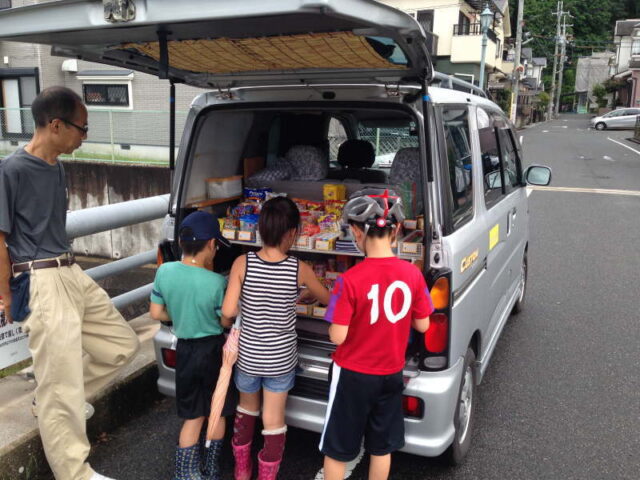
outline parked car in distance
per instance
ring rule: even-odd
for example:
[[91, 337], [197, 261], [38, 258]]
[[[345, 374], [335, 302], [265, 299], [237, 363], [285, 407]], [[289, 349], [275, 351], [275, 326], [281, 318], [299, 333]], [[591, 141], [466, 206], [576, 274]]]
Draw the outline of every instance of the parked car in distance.
[[594, 117], [590, 121], [590, 125], [591, 127], [601, 131], [607, 129], [632, 129], [636, 126], [637, 117], [640, 116], [640, 108], [619, 108], [603, 115]]

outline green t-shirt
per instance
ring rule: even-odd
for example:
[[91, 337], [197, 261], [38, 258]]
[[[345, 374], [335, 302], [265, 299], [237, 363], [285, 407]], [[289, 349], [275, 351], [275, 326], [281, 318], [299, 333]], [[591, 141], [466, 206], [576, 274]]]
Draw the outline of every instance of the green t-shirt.
[[227, 282], [224, 277], [211, 271], [199, 267], [186, 265], [180, 262], [170, 262], [162, 265], [157, 271], [150, 299], [153, 303], [165, 305], [174, 326], [175, 335], [179, 338], [185, 339], [202, 337], [221, 334], [223, 329], [220, 323], [220, 312]]

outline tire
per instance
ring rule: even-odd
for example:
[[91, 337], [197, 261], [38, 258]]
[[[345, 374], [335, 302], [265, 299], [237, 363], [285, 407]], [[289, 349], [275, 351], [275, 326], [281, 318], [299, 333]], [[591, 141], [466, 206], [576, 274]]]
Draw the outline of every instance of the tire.
[[527, 254], [526, 250], [523, 257], [522, 264], [520, 274], [520, 295], [513, 307], [512, 312], [514, 314], [519, 314], [524, 308], [526, 294], [528, 274], [528, 265]]
[[605, 123], [603, 122], [599, 122], [595, 125], [595, 129], [599, 131], [602, 131], [606, 129], [607, 127]]
[[445, 453], [444, 457], [447, 463], [453, 466], [460, 465], [464, 460], [471, 447], [471, 439], [475, 415], [476, 379], [476, 373], [474, 365], [476, 358], [474, 351], [468, 347], [465, 357], [462, 377], [456, 407], [454, 418], [454, 423], [455, 433], [453, 442]]

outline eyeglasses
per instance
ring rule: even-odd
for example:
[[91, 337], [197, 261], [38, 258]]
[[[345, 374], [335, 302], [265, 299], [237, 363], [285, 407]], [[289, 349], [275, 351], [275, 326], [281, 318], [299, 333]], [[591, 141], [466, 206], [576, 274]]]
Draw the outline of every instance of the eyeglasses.
[[64, 119], [59, 119], [65, 123], [74, 127], [84, 134], [85, 135], [88, 134], [89, 128], [88, 126], [84, 127], [78, 125], [68, 120]]

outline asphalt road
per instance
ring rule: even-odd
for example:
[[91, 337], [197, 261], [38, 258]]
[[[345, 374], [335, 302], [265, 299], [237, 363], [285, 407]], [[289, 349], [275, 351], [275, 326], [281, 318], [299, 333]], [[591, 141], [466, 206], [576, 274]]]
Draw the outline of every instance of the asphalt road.
[[[556, 190], [534, 191], [530, 197], [531, 231], [529, 283], [525, 311], [508, 322], [479, 391], [472, 450], [463, 466], [450, 468], [435, 460], [400, 454], [394, 455], [391, 479], [636, 479], [640, 477], [640, 334], [638, 286], [640, 278], [640, 256], [637, 251], [640, 237], [640, 192], [634, 195]], [[597, 132], [587, 129], [588, 117], [567, 116], [522, 131], [527, 163], [547, 164], [553, 168], [552, 186], [640, 191], [640, 145], [624, 142], [630, 132]], [[97, 470], [121, 480], [170, 479], [172, 474], [174, 445], [179, 427], [172, 399], [153, 405], [147, 414], [106, 437], [95, 446], [90, 460]], [[290, 429], [280, 479], [314, 479], [321, 465], [317, 434]], [[357, 465], [350, 478], [366, 479], [367, 458]], [[224, 466], [230, 479], [230, 451]], [[639, 152], [630, 150], [613, 141], [621, 142]]]

